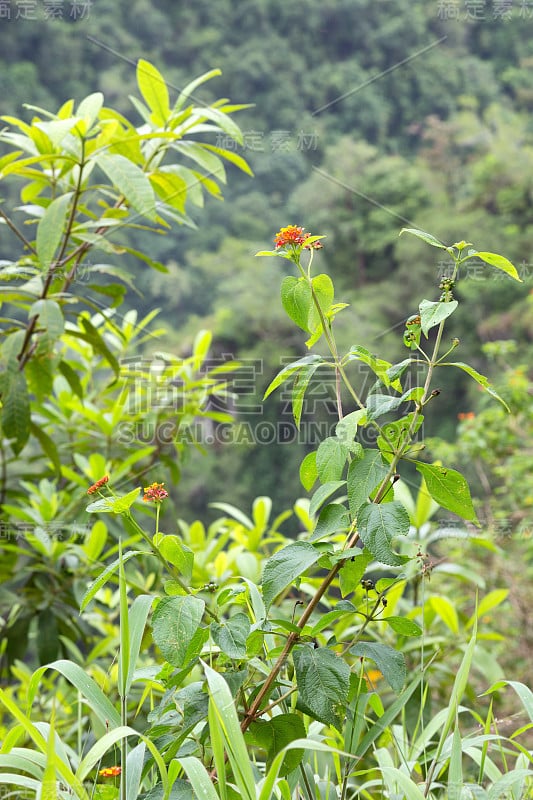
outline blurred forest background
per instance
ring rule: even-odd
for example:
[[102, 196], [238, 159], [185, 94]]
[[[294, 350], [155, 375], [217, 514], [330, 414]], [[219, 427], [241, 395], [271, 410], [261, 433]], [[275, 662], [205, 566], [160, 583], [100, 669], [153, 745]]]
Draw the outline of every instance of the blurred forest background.
[[[165, 334], [144, 344], [139, 359], [162, 350], [180, 356], [189, 354], [196, 334], [202, 327], [213, 330], [213, 359], [240, 359], [246, 368], [234, 381], [237, 426], [229, 437], [219, 428], [200, 463], [192, 457], [173, 496], [180, 516], [205, 515], [207, 503], [222, 500], [247, 508], [258, 493], [272, 496], [278, 510], [292, 504], [300, 491], [296, 470], [303, 454], [317, 445], [307, 421], [334, 422], [325, 387], [317, 386], [316, 402], [306, 406], [300, 447], [289, 446], [297, 437], [283, 393], [262, 403], [263, 391], [280, 367], [280, 351], [288, 361], [306, 353], [304, 340], [281, 310], [278, 286], [286, 264], [278, 259], [254, 259], [255, 251], [272, 247], [272, 237], [282, 225], [297, 224], [326, 237], [320, 268], [333, 274], [340, 300], [351, 303], [353, 313], [342, 315], [337, 324], [341, 346], [360, 344], [393, 362], [405, 356], [402, 335], [406, 318], [417, 311], [419, 298], [439, 299], [439, 280], [449, 267], [439, 252], [398, 233], [406, 225], [430, 231], [448, 244], [468, 237], [477, 248], [502, 253], [515, 263], [524, 283], [519, 285], [497, 270], [471, 268], [460, 280], [456, 296], [468, 299], [468, 314], [456, 314], [454, 334], [462, 340], [457, 356], [493, 379], [522, 416], [518, 426], [505, 428], [504, 442], [482, 441], [482, 424], [471, 441], [481, 455], [503, 449], [497, 466], [514, 450], [514, 475], [520, 474], [520, 495], [508, 501], [508, 514], [519, 505], [533, 508], [533, 483], [526, 465], [532, 449], [531, 399], [527, 365], [531, 363], [533, 324], [533, 2], [511, 2], [352, 0], [112, 0], [33, 2], [0, 2], [0, 113], [31, 117], [23, 102], [55, 110], [66, 100], [102, 90], [107, 102], [132, 117], [128, 94], [135, 93], [135, 63], [142, 56], [158, 66], [177, 89], [207, 70], [220, 67], [222, 75], [197, 91], [204, 103], [222, 96], [254, 105], [238, 115], [245, 146], [236, 149], [251, 163], [254, 179], [232, 169], [223, 203], [212, 197], [198, 214], [198, 229], [186, 226], [166, 237], [149, 238], [150, 256], [166, 265], [169, 275], [159, 274], [133, 258], [128, 262], [134, 285], [127, 302], [142, 315], [158, 307]], [[477, 416], [493, 402], [466, 377], [448, 369], [437, 420], [427, 433], [452, 442], [459, 426], [475, 427]], [[501, 368], [510, 349], [515, 370], [505, 378]], [[138, 231], [129, 243], [142, 250], [144, 232]], [[482, 492], [486, 475], [474, 472], [470, 476]], [[469, 467], [473, 448], [462, 453]], [[435, 444], [435, 456], [447, 448]], [[229, 147], [222, 135], [216, 145]]]

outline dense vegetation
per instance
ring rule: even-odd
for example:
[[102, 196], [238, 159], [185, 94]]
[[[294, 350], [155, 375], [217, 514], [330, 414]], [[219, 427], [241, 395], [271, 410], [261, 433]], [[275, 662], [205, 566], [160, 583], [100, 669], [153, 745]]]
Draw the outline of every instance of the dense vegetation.
[[[404, 7], [367, 0], [280, 3], [274, 0], [184, 4], [171, 2], [97, 2], [75, 20], [65, 2], [63, 19], [47, 19], [42, 3], [32, 19], [4, 20], [0, 32], [0, 110], [7, 114], [22, 112], [23, 102], [57, 108], [68, 96], [77, 99], [99, 89], [119, 111], [129, 114], [135, 82], [133, 64], [140, 55], [165, 68], [170, 83], [178, 88], [214, 65], [222, 70], [215, 90], [204, 86], [202, 101], [221, 96], [255, 104], [239, 115], [245, 146], [230, 145], [247, 158], [255, 178], [231, 174], [224, 204], [208, 200], [197, 232], [186, 226], [148, 244], [153, 257], [167, 266], [169, 277], [155, 276], [134, 259], [129, 262], [139, 294], [130, 293], [129, 302], [143, 314], [160, 307], [168, 333], [160, 348], [179, 354], [189, 353], [193, 337], [203, 327], [215, 330], [213, 356], [246, 358], [257, 368], [246, 391], [254, 390], [258, 401], [279, 364], [279, 342], [287, 359], [299, 351], [301, 341], [284, 322], [273, 334], [272, 320], [281, 321], [275, 302], [276, 266], [251, 264], [250, 256], [280, 227], [293, 219], [329, 236], [336, 246], [323, 256], [358, 315], [342, 339], [346, 347], [358, 340], [372, 350], [382, 341], [395, 346], [385, 332], [411, 314], [412, 296], [422, 281], [427, 286], [435, 268], [445, 271], [448, 265], [398, 237], [398, 228], [410, 223], [435, 232], [445, 241], [460, 238], [465, 230], [474, 231], [487, 247], [504, 251], [527, 277], [532, 271], [533, 237], [530, 218], [532, 158], [530, 113], [533, 99], [531, 10], [522, 4], [504, 13], [488, 4], [476, 12], [466, 3], [456, 19], [449, 3], [410, 3]], [[287, 505], [293, 492], [287, 479], [302, 451], [289, 455], [287, 447], [251, 447], [243, 435], [240, 446], [220, 446], [202, 462], [202, 480], [192, 468], [183, 481], [179, 507], [203, 514], [209, 501], [224, 498], [249, 505], [260, 479], [261, 490]], [[481, 343], [511, 337], [526, 345], [532, 340], [531, 313], [524, 304], [527, 288], [478, 276], [473, 268], [463, 282], [460, 293], [475, 299], [458, 335], [479, 368], [488, 369]], [[464, 411], [477, 408], [478, 398], [459, 377], [449, 387], [435, 431], [451, 439], [456, 428], [455, 403]], [[141, 250], [148, 245], [144, 233], [129, 234], [129, 243]], [[262, 408], [252, 427], [272, 413]], [[229, 138], [221, 133], [218, 144], [228, 144]]]
[[446, 5], [409, 4], [401, 14], [384, 2], [200, 3], [186, 9], [172, 3], [101, 3], [65, 5], [53, 18], [50, 2], [6, 18], [0, 32], [3, 129], [0, 133], [2, 315], [0, 353], [2, 524], [0, 785], [23, 797], [167, 800], [302, 797], [524, 800], [532, 794], [533, 695], [527, 685], [533, 648], [529, 622], [533, 485], [529, 465], [533, 435], [530, 367], [533, 309], [531, 287], [531, 25], [528, 5], [498, 14], [496, 4], [473, 19], [471, 3], [457, 20]]

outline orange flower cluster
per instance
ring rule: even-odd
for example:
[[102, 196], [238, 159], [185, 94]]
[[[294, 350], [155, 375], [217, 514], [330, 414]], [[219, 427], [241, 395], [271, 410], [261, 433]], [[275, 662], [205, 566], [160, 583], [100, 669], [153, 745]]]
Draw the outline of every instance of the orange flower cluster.
[[99, 771], [99, 775], [103, 777], [113, 777], [117, 776], [121, 774], [121, 766], [113, 766], [111, 767], [104, 768]]
[[321, 249], [322, 245], [319, 241], [313, 242], [309, 245], [305, 245], [306, 240], [312, 235], [309, 233], [305, 233], [303, 227], [295, 225], [290, 225], [279, 230], [274, 239], [274, 242], [276, 249], [289, 245], [299, 246], [303, 246], [309, 249]]
[[90, 495], [99, 491], [101, 487], [105, 485], [109, 480], [109, 476], [106, 475], [100, 479], [95, 483], [89, 487], [86, 493]]
[[160, 503], [161, 501], [169, 496], [167, 491], [163, 488], [165, 483], [157, 483], [155, 482], [149, 486], [144, 488], [143, 502], [153, 502]]
[[458, 419], [462, 421], [466, 420], [470, 420], [475, 418], [475, 413], [473, 412], [461, 412], [457, 414], [458, 418]]

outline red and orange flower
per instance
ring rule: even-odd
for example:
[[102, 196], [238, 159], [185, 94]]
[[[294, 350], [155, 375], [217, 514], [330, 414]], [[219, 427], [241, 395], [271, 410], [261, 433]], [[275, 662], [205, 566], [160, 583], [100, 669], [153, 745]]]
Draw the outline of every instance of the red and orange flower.
[[159, 503], [170, 495], [168, 493], [164, 488], [164, 483], [160, 483], [154, 482], [149, 486], [144, 488], [143, 502], [152, 502]]
[[100, 479], [90, 486], [88, 490], [87, 489], [87, 494], [91, 495], [99, 491], [104, 485], [108, 483], [109, 479], [109, 475], [105, 475]]
[[115, 777], [121, 774], [121, 766], [113, 766], [104, 768], [99, 771], [99, 775], [103, 777]]
[[302, 246], [309, 249], [318, 249], [322, 248], [322, 244], [318, 241], [311, 242], [307, 245], [304, 243], [311, 237], [311, 233], [306, 233], [304, 228], [302, 226], [290, 225], [280, 229], [274, 239], [275, 248], [278, 249], [288, 246]]

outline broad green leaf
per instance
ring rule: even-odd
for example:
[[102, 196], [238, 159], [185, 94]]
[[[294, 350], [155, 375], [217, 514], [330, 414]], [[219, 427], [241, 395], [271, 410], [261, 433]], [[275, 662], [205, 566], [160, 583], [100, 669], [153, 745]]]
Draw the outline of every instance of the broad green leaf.
[[387, 645], [373, 642], [359, 642], [349, 650], [353, 655], [372, 659], [382, 674], [393, 690], [397, 693], [401, 691], [405, 683], [407, 674], [404, 654]]
[[301, 464], [299, 473], [301, 484], [306, 491], [310, 491], [315, 483], [318, 477], [316, 462], [316, 451], [312, 451], [305, 456]]
[[311, 499], [309, 510], [309, 514], [311, 517], [315, 515], [318, 510], [326, 500], [338, 491], [342, 487], [346, 486], [346, 481], [332, 481], [334, 482], [329, 482], [319, 487], [316, 491]]
[[442, 249], [447, 249], [446, 246], [435, 237], [433, 235], [421, 230], [417, 229], [407, 228], [403, 228], [400, 232], [399, 236], [405, 233], [409, 233], [431, 245], [432, 246]]
[[36, 245], [37, 254], [41, 267], [44, 272], [48, 272], [54, 262], [54, 258], [61, 242], [72, 196], [71, 191], [60, 196], [51, 202], [40, 221], [37, 228]]
[[152, 619], [153, 639], [166, 660], [175, 667], [181, 667], [188, 663], [200, 653], [202, 643], [197, 635], [205, 608], [205, 602], [191, 595], [162, 598], [154, 612]]
[[322, 483], [341, 480], [350, 449], [336, 437], [328, 437], [320, 443], [316, 456], [316, 466], [319, 478]]
[[[326, 274], [319, 274], [312, 279], [312, 291], [325, 317], [326, 316], [333, 302], [334, 296], [334, 287], [331, 278]], [[308, 329], [313, 332], [321, 323], [320, 316], [314, 302], [311, 306], [308, 321]]]
[[312, 297], [312, 291], [308, 280], [302, 277], [298, 278], [292, 276], [288, 276], [283, 279], [281, 287], [281, 302], [288, 316], [301, 328], [306, 332], [310, 332], [308, 322], [313, 302]]
[[446, 597], [436, 595], [432, 595], [428, 600], [428, 604], [432, 609], [445, 624], [453, 634], [457, 635], [459, 632], [459, 624], [457, 612], [452, 602]]
[[137, 66], [137, 81], [139, 89], [145, 101], [151, 112], [151, 120], [155, 126], [163, 127], [167, 121], [170, 115], [169, 95], [166, 83], [163, 77], [154, 65], [143, 59], [139, 59]]
[[423, 632], [421, 627], [417, 623], [410, 619], [404, 617], [394, 616], [383, 617], [383, 621], [387, 623], [395, 632], [403, 636], [414, 637], [421, 636]]
[[141, 215], [153, 221], [157, 219], [154, 193], [148, 178], [140, 168], [127, 158], [119, 154], [106, 154], [95, 158], [96, 162], [112, 183], [124, 197], [130, 206]]
[[352, 450], [354, 446], [354, 440], [357, 433], [358, 426], [363, 426], [366, 422], [366, 410], [365, 408], [352, 412], [341, 419], [337, 424], [335, 429], [336, 437]]
[[[46, 332], [39, 337], [39, 346], [27, 363], [24, 368], [29, 392], [34, 394], [39, 403], [46, 400], [52, 395], [53, 389], [54, 379], [56, 375], [57, 360], [51, 352], [45, 337], [46, 337]], [[43, 346], [43, 351], [38, 353]]]
[[416, 468], [423, 476], [429, 493], [439, 505], [467, 520], [478, 524], [477, 517], [472, 502], [468, 485], [464, 477], [457, 471], [437, 465], [432, 465], [416, 461]]
[[315, 718], [327, 724], [331, 724], [340, 730], [344, 720], [350, 681], [350, 668], [344, 659], [340, 658], [330, 649], [322, 647], [316, 649], [312, 644], [296, 648], [293, 654], [293, 658], [298, 689], [298, 704]]
[[356, 515], [359, 509], [368, 499], [370, 495], [378, 486], [386, 476], [388, 472], [388, 468], [384, 461], [381, 453], [377, 450], [365, 450], [361, 458], [355, 459], [351, 462], [348, 472], [347, 483], [349, 504], [352, 515]]
[[264, 395], [263, 399], [266, 399], [271, 393], [296, 372], [306, 366], [312, 364], [318, 365], [324, 363], [324, 359], [320, 356], [313, 354], [304, 357], [295, 362], [293, 362], [282, 369], [269, 385]]
[[29, 317], [38, 316], [37, 329], [44, 327], [49, 338], [56, 340], [64, 333], [64, 318], [60, 307], [58, 303], [49, 299], [41, 299], [32, 304], [28, 313]]
[[419, 306], [422, 330], [427, 339], [429, 330], [439, 324], [450, 316], [458, 307], [458, 303], [455, 299], [448, 302], [433, 302], [426, 300], [422, 300]]
[[172, 535], [165, 535], [157, 542], [157, 547], [162, 556], [171, 564], [177, 568], [185, 582], [189, 582], [191, 580], [194, 563], [194, 552], [182, 542], [178, 536]]
[[367, 397], [366, 405], [367, 417], [368, 421], [374, 420], [397, 409], [405, 400], [403, 396], [402, 397], [380, 394], [372, 394]]
[[346, 531], [350, 525], [350, 521], [348, 511], [343, 505], [336, 503], [331, 503], [323, 508], [320, 514], [313, 532], [308, 541], [313, 542], [335, 533]]
[[95, 92], [84, 98], [79, 104], [77, 108], [77, 116], [83, 118], [87, 126], [87, 131], [89, 131], [95, 122], [102, 107], [104, 99], [104, 95], [100, 92]]
[[192, 94], [196, 88], [214, 77], [218, 77], [222, 74], [220, 69], [216, 68], [203, 74], [189, 83], [181, 92], [174, 106], [173, 112], [179, 111], [183, 106], [185, 102]]
[[5, 374], [2, 395], [1, 424], [4, 437], [9, 440], [14, 453], [18, 455], [27, 443], [30, 435], [31, 411], [27, 383], [23, 372], [18, 372], [13, 375]]
[[161, 170], [150, 173], [149, 178], [151, 184], [158, 195], [164, 202], [184, 213], [187, 195], [187, 185], [184, 179], [177, 175]]
[[460, 368], [468, 374], [480, 385], [484, 388], [487, 393], [502, 404], [506, 410], [510, 413], [510, 409], [506, 402], [499, 396], [490, 383], [487, 378], [479, 373], [469, 365], [462, 362], [442, 362], [439, 366], [454, 366]]
[[462, 262], [471, 257], [478, 258], [491, 265], [501, 270], [517, 281], [522, 282], [520, 277], [514, 265], [507, 259], [501, 255], [489, 252], [469, 252], [468, 257], [462, 260]]
[[316, 563], [321, 553], [309, 543], [301, 541], [287, 546], [277, 552], [267, 560], [264, 568], [262, 581], [263, 595], [263, 601], [267, 610], [277, 595], [278, 595], [306, 572], [309, 567]]
[[140, 488], [136, 488], [127, 494], [121, 497], [110, 497], [102, 498], [88, 505], [85, 510], [89, 513], [105, 513], [122, 514], [130, 508], [136, 500], [140, 492]]
[[[252, 724], [249, 729], [255, 743], [267, 752], [267, 770], [269, 769], [276, 755], [287, 745], [296, 739], [305, 738], [306, 730], [301, 716], [293, 713], [286, 713], [275, 716], [270, 719], [259, 719]], [[282, 777], [288, 774], [300, 764], [305, 751], [301, 749], [287, 751], [279, 773]]]
[[406, 535], [409, 531], [410, 524], [408, 512], [398, 500], [393, 502], [381, 504], [369, 503], [360, 507], [357, 516], [357, 525], [359, 534], [366, 547], [378, 561], [385, 564], [397, 566], [403, 564], [408, 560], [408, 556], [401, 556], [392, 551], [391, 543], [394, 538], [400, 535]]
[[248, 617], [243, 613], [237, 613], [222, 623], [211, 622], [211, 634], [215, 642], [226, 656], [232, 659], [242, 659], [246, 658], [246, 642], [251, 629], [250, 623]]
[[350, 558], [341, 568], [339, 572], [339, 578], [341, 593], [343, 598], [352, 593], [358, 588], [367, 568], [373, 557], [370, 551], [366, 548], [360, 551], [360, 555]]

